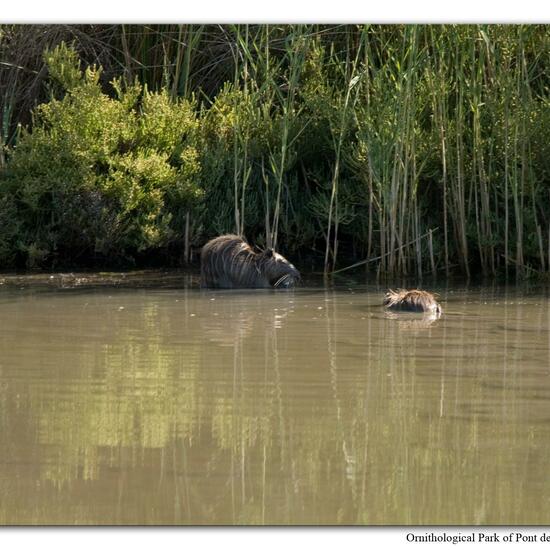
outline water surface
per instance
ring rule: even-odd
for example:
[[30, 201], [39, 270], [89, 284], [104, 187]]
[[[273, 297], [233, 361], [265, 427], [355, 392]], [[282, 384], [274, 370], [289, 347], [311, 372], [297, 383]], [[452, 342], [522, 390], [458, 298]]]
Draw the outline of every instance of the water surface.
[[416, 524], [550, 524], [550, 301], [546, 287], [456, 286], [439, 287], [445, 314], [439, 321], [413, 314], [389, 315], [380, 308], [384, 287], [344, 284], [329, 288], [313, 285], [291, 291], [200, 291], [194, 279], [174, 273], [67, 275], [0, 278], [0, 524], [351, 524], [373, 525]]

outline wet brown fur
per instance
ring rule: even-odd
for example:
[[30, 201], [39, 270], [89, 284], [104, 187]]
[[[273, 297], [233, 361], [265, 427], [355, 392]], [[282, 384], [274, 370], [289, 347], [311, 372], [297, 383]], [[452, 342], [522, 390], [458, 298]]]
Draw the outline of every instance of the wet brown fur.
[[269, 248], [262, 251], [256, 251], [243, 239], [236, 235], [223, 235], [209, 241], [203, 248], [201, 252], [201, 288], [287, 288], [295, 285], [301, 276], [294, 266], [279, 254]]
[[442, 313], [442, 309], [437, 300], [435, 295], [427, 291], [419, 290], [412, 290], [398, 289], [395, 291], [390, 289], [385, 295], [383, 303], [386, 308], [393, 311], [416, 312], [425, 312], [434, 313], [438, 315]]

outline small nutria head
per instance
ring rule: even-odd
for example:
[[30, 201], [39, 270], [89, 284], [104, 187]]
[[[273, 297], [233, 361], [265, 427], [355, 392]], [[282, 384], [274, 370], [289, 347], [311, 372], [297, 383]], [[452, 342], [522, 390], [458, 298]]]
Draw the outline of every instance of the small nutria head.
[[259, 253], [259, 266], [273, 288], [292, 288], [300, 281], [300, 274], [293, 264], [291, 263], [279, 253], [275, 252], [271, 247]]
[[441, 315], [442, 309], [434, 294], [427, 291], [419, 290], [409, 290], [399, 289], [396, 291], [390, 289], [385, 295], [383, 303], [386, 308], [394, 311], [417, 312], [425, 312], [437, 315]]

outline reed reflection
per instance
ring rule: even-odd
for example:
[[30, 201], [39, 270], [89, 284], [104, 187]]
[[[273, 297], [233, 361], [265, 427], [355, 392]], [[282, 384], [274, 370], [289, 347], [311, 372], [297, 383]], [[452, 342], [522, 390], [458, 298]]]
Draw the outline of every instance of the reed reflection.
[[0, 378], [0, 492], [11, 497], [0, 504], [1, 523], [326, 524], [546, 523], [549, 519], [544, 502], [550, 486], [544, 473], [550, 467], [548, 408], [550, 389], [548, 296], [497, 287], [478, 289], [448, 289], [442, 293], [446, 314], [436, 321], [396, 318], [379, 308], [382, 292], [306, 289], [288, 293], [262, 292], [199, 292], [188, 290], [26, 295], [3, 303], [0, 320], [6, 328], [0, 336], [1, 365]]

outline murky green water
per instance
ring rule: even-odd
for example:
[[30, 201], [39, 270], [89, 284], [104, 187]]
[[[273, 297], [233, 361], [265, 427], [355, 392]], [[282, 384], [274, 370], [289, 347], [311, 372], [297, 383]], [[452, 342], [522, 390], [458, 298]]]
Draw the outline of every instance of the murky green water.
[[379, 307], [384, 289], [373, 286], [307, 287], [291, 292], [249, 291], [199, 291], [194, 282], [175, 273], [108, 276], [4, 278], [0, 282], [0, 524], [550, 524], [550, 302], [546, 288], [456, 287], [440, 288], [445, 315], [433, 322], [416, 315], [389, 316]]

